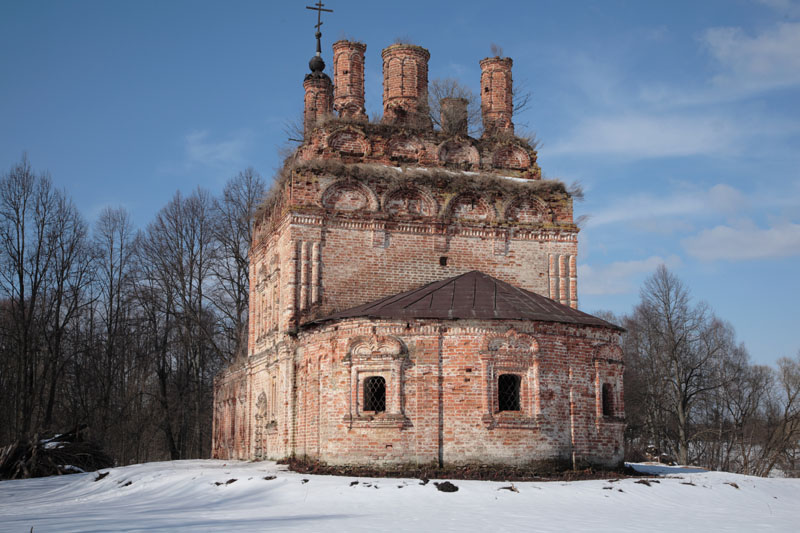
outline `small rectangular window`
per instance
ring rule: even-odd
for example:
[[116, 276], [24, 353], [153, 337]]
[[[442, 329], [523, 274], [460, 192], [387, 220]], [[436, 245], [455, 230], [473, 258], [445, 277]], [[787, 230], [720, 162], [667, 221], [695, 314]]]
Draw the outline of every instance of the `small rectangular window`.
[[498, 383], [498, 401], [499, 411], [520, 411], [520, 376], [513, 374], [504, 374], [499, 376]]
[[364, 411], [384, 412], [386, 409], [386, 388], [385, 379], [380, 376], [372, 376], [366, 378], [363, 385], [364, 399]]

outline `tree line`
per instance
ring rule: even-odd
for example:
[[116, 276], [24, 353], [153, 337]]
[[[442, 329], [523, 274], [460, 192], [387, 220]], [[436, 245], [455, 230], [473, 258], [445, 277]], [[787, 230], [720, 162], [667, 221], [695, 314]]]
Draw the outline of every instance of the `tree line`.
[[125, 209], [105, 208], [90, 226], [65, 192], [54, 188], [48, 174], [35, 172], [25, 156], [0, 179], [0, 444], [33, 435], [82, 427], [121, 463], [210, 456], [212, 384], [215, 372], [247, 352], [248, 251], [251, 239], [250, 216], [266, 191], [262, 178], [249, 168], [229, 180], [218, 198], [199, 188], [187, 195], [177, 193], [142, 231], [136, 229]]
[[[120, 464], [210, 456], [213, 378], [217, 371], [246, 354], [251, 216], [265, 192], [265, 181], [250, 168], [229, 179], [219, 198], [199, 188], [188, 195], [176, 194], [144, 229], [137, 231], [125, 209], [105, 208], [90, 226], [65, 192], [54, 189], [48, 174], [35, 172], [25, 157], [0, 178], [0, 444], [45, 433], [84, 427]], [[736, 342], [733, 326], [717, 317], [707, 304], [693, 302], [687, 287], [663, 265], [643, 284], [639, 305], [627, 316], [600, 315], [624, 327], [626, 430], [626, 457], [633, 461], [664, 454], [681, 463], [763, 476], [778, 470], [794, 475], [800, 474], [800, 357], [778, 360], [777, 368], [752, 364], [744, 346]]]
[[625, 359], [626, 457], [632, 460], [641, 460], [651, 456], [664, 454], [681, 464], [694, 464], [712, 469], [762, 476], [778, 471], [793, 476], [800, 476], [800, 352], [794, 359], [784, 358], [778, 360], [776, 368], [752, 363], [744, 345], [736, 343], [733, 326], [716, 316], [707, 304], [693, 302], [688, 287], [662, 265], [643, 285], [639, 303], [631, 314], [620, 318], [608, 317], [624, 327], [623, 348]]

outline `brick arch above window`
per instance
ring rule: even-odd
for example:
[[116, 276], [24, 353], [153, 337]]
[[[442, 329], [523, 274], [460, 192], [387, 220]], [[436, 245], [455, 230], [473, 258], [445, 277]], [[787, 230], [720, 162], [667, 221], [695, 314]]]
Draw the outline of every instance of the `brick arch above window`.
[[348, 356], [355, 359], [369, 357], [387, 357], [392, 358], [400, 356], [406, 356], [408, 353], [407, 347], [403, 341], [393, 336], [359, 336], [350, 340], [348, 347]]
[[621, 363], [623, 360], [623, 352], [621, 347], [617, 344], [608, 343], [606, 344], [602, 344], [596, 347], [594, 351], [594, 359], [599, 360], [604, 360], [610, 362], [617, 362]]
[[484, 341], [482, 353], [502, 355], [524, 356], [526, 355], [533, 356], [539, 352], [539, 342], [532, 336], [525, 333], [519, 332], [512, 328], [503, 334], [496, 334], [487, 336]]

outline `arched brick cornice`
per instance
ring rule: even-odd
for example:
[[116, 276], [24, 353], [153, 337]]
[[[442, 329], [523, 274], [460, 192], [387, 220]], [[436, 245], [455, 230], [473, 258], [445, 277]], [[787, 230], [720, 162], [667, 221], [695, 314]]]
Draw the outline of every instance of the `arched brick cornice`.
[[320, 197], [320, 203], [322, 207], [329, 209], [337, 209], [336, 204], [336, 200], [338, 196], [347, 191], [353, 191], [363, 195], [363, 206], [350, 209], [342, 209], [340, 210], [353, 211], [363, 209], [370, 211], [377, 211], [379, 207], [379, 201], [377, 195], [372, 189], [362, 182], [346, 178], [335, 181], [324, 190]]

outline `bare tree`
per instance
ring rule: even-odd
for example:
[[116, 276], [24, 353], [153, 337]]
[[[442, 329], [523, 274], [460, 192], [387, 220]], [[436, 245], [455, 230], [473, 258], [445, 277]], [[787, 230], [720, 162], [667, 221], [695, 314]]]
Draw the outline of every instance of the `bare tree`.
[[39, 313], [44, 297], [55, 250], [47, 244], [59, 227], [55, 216], [58, 200], [57, 194], [52, 188], [49, 177], [45, 174], [35, 175], [27, 158], [23, 157], [0, 181], [0, 289], [8, 303], [9, 327], [6, 350], [13, 360], [14, 383], [8, 397], [15, 416], [11, 426], [14, 436], [24, 436], [34, 427], [41, 414], [41, 405], [36, 404], [37, 391], [41, 386], [41, 361], [44, 354]]
[[428, 94], [428, 106], [430, 114], [430, 118], [435, 127], [442, 129], [444, 126], [442, 123], [442, 108], [441, 104], [442, 100], [447, 98], [462, 99], [466, 100], [467, 104], [467, 128], [470, 135], [478, 135], [481, 129], [481, 117], [480, 100], [470, 89], [454, 78], [439, 78], [433, 80], [429, 83]]
[[645, 283], [641, 293], [641, 301], [626, 324], [628, 335], [626, 346], [629, 357], [628, 361], [643, 378], [646, 388], [649, 433], [655, 438], [659, 436], [677, 452], [678, 460], [684, 464], [689, 464], [691, 445], [700, 430], [696, 425], [697, 407], [704, 395], [722, 386], [725, 379], [718, 369], [735, 348], [732, 328], [715, 317], [705, 304], [692, 305], [688, 290], [683, 283], [662, 265]]
[[247, 349], [248, 303], [250, 286], [249, 275], [249, 252], [252, 241], [252, 216], [266, 193], [264, 180], [252, 168], [248, 168], [229, 180], [223, 191], [222, 198], [215, 202], [216, 219], [215, 236], [219, 246], [218, 258], [213, 267], [213, 271], [217, 281], [213, 295], [214, 305], [222, 319], [222, 329], [225, 340], [222, 356], [226, 362], [231, 362], [235, 357], [244, 355]]

